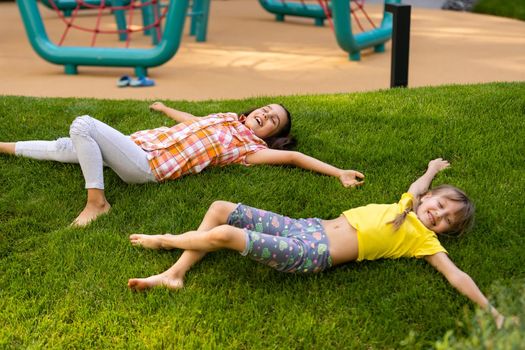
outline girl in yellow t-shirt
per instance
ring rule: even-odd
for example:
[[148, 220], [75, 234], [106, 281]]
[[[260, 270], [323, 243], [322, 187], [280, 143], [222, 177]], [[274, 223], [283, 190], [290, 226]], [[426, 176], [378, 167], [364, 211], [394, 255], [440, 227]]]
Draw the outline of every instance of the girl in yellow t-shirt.
[[373, 204], [345, 211], [341, 216], [333, 220], [309, 219], [294, 219], [241, 204], [219, 201], [212, 203], [198, 230], [176, 235], [154, 235], [134, 234], [129, 237], [132, 244], [152, 249], [185, 249], [178, 261], [165, 272], [145, 278], [130, 279], [127, 284], [131, 289], [142, 290], [160, 285], [172, 289], [183, 288], [184, 274], [208, 252], [224, 248], [231, 249], [283, 272], [306, 273], [315, 273], [346, 262], [390, 258], [410, 257], [423, 258], [444, 275], [451, 285], [474, 302], [491, 313], [500, 328], [505, 318], [492, 306], [469, 275], [459, 269], [449, 258], [436, 236], [442, 234], [461, 234], [471, 226], [474, 214], [474, 206], [464, 192], [450, 185], [443, 185], [429, 190], [430, 183], [437, 173], [449, 166], [448, 161], [439, 158], [429, 162], [427, 171], [411, 185], [397, 204]]

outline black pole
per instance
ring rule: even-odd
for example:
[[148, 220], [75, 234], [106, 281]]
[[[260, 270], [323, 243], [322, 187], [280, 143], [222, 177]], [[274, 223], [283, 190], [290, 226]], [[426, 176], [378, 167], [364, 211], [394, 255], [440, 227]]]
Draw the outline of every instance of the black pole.
[[410, 30], [411, 5], [401, 4], [387, 3], [389, 4], [385, 4], [385, 11], [393, 13], [392, 43], [391, 74], [391, 80], [390, 87], [407, 87], [408, 83], [409, 52]]

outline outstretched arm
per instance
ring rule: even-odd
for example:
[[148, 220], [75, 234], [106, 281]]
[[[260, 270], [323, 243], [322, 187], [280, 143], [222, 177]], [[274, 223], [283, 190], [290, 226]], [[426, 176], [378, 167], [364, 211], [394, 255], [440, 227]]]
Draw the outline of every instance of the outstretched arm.
[[[429, 162], [428, 167], [424, 175], [419, 178], [409, 187], [408, 192], [414, 196], [416, 202], [419, 200], [420, 196], [426, 192], [427, 192], [433, 179], [438, 172], [446, 168], [450, 165], [448, 161], [444, 160], [440, 157]], [[414, 207], [417, 207], [416, 203], [414, 203]]]
[[441, 273], [445, 276], [449, 283], [461, 293], [477, 304], [482, 308], [490, 312], [495, 322], [498, 329], [503, 325], [504, 320], [504, 316], [498, 312], [498, 310], [491, 305], [488, 300], [483, 294], [470, 276], [458, 268], [450, 259], [446, 253], [441, 252], [433, 255], [427, 256], [425, 258], [427, 262], [428, 262]]
[[149, 106], [150, 110], [161, 112], [170, 118], [174, 120], [179, 123], [184, 122], [190, 120], [194, 120], [198, 118], [192, 114], [176, 110], [172, 108], [168, 107], [161, 102], [155, 102]]
[[252, 164], [286, 164], [291, 165], [316, 172], [327, 175], [337, 177], [345, 187], [352, 187], [362, 185], [364, 176], [363, 174], [357, 171], [340, 169], [314, 158], [295, 151], [289, 151], [269, 149], [265, 149], [249, 155], [246, 158], [247, 163]]

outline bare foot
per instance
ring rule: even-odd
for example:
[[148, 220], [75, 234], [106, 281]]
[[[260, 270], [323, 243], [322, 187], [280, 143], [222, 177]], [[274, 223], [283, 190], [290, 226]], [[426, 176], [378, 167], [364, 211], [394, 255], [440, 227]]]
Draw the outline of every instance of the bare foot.
[[137, 234], [133, 234], [129, 236], [130, 243], [134, 246], [139, 246], [150, 249], [161, 249], [162, 247], [162, 236], [164, 235], [155, 235]]
[[96, 204], [88, 202], [83, 210], [78, 216], [72, 223], [71, 226], [82, 227], [87, 225], [98, 217], [110, 211], [111, 207], [107, 201], [105, 201], [101, 204]]
[[128, 280], [128, 287], [133, 290], [138, 291], [142, 291], [150, 288], [162, 286], [172, 290], [177, 290], [183, 288], [184, 282], [182, 278], [175, 278], [171, 277], [161, 274], [155, 275], [145, 278], [136, 278]]

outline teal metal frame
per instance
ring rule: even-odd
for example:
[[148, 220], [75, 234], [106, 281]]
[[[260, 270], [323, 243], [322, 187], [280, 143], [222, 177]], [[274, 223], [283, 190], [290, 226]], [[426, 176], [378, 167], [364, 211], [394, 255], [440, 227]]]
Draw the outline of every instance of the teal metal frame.
[[[189, 6], [189, 10], [187, 14], [190, 19], [190, 35], [195, 37], [196, 42], [205, 42], [207, 38], [207, 27], [209, 15], [210, 3], [211, 0], [191, 0]], [[160, 15], [162, 5], [158, 3], [154, 6], [150, 6], [144, 7], [142, 11], [143, 16], [143, 26], [147, 27], [151, 25], [155, 22], [155, 17]], [[145, 30], [145, 35], [152, 35], [152, 42], [155, 46], [160, 40], [154, 27], [149, 29]], [[140, 0], [146, 2], [150, 0]], [[113, 2], [118, 0], [112, 0]], [[90, 0], [93, 1], [97, 0]]]
[[[324, 21], [327, 17], [322, 7], [318, 4], [313, 4], [294, 2], [289, 2], [278, 0], [259, 0], [259, 2], [264, 9], [276, 16], [276, 21], [283, 22], [286, 16], [292, 16], [312, 18], [314, 19], [317, 26], [324, 26]], [[341, 2], [347, 2], [346, 0]]]
[[190, 26], [190, 35], [195, 36], [195, 40], [198, 42], [205, 42], [207, 38], [207, 30], [208, 22], [210, 7], [210, 0], [193, 0], [191, 5], [191, 9], [188, 15], [191, 19]]
[[[392, 14], [383, 10], [383, 18], [380, 27], [367, 31], [355, 34], [352, 33], [351, 17], [349, 4], [345, 1], [336, 0], [332, 2], [332, 13], [336, 38], [339, 46], [349, 54], [349, 59], [355, 61], [359, 61], [361, 57], [361, 50], [372, 47], [374, 48], [374, 52], [385, 52], [385, 42], [391, 39], [392, 31]], [[384, 4], [393, 3], [400, 3], [402, 0], [385, 0]]]
[[[372, 47], [375, 52], [385, 52], [385, 42], [391, 39], [392, 31], [392, 14], [383, 9], [383, 18], [380, 27], [364, 32], [353, 34], [352, 29], [350, 6], [350, 0], [332, 0], [330, 6], [334, 27], [334, 31], [338, 45], [349, 54], [349, 59], [353, 61], [359, 61], [361, 57], [361, 50]], [[322, 25], [326, 15], [321, 6], [317, 4], [306, 4], [295, 2], [289, 2], [278, 0], [259, 0], [260, 4], [268, 11], [276, 15], [277, 21], [283, 21], [285, 15], [314, 18], [316, 25]], [[399, 4], [402, 0], [384, 0], [384, 4]]]
[[64, 65], [66, 74], [78, 74], [78, 66], [100, 66], [133, 67], [135, 71], [135, 75], [141, 77], [147, 76], [147, 69], [161, 65], [173, 57], [179, 49], [189, 4], [189, 0], [171, 0], [167, 13], [163, 37], [156, 46], [148, 49], [124, 48], [113, 48], [58, 46], [50, 41], [47, 35], [39, 9], [35, 0], [16, 0], [22, 17], [28, 38], [35, 52], [45, 60], [53, 64]]

